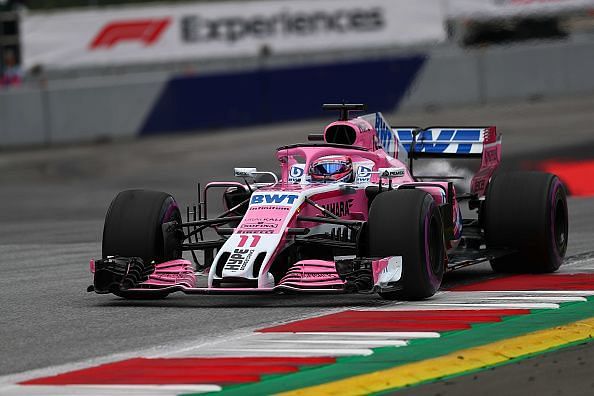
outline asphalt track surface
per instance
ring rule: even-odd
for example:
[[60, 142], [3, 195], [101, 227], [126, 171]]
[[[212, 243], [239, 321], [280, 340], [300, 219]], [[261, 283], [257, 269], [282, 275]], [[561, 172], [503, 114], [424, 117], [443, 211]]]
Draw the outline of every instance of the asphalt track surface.
[[[215, 338], [222, 339], [240, 331], [332, 310], [377, 305], [382, 300], [365, 295], [333, 296], [195, 296], [173, 295], [162, 301], [127, 301], [111, 296], [100, 296], [84, 291], [91, 280], [88, 270], [88, 258], [99, 256], [103, 216], [112, 197], [120, 190], [131, 188], [157, 189], [173, 194], [182, 206], [195, 201], [195, 183], [213, 180], [232, 180], [233, 166], [253, 166], [262, 169], [274, 169], [274, 149], [284, 144], [304, 141], [308, 132], [318, 132], [329, 119], [228, 131], [222, 131], [92, 145], [0, 152], [0, 342], [0, 375], [4, 375], [135, 350], [199, 344]], [[487, 107], [387, 116], [393, 124], [414, 125], [496, 124], [504, 136], [504, 167], [516, 168], [525, 162], [554, 155], [571, 156], [579, 151], [581, 155], [594, 157], [594, 133], [594, 96], [532, 103], [518, 103]], [[417, 394], [474, 394], [490, 390], [512, 394], [513, 380], [502, 381], [500, 375], [542, 385], [543, 394], [553, 394], [554, 388], [545, 386], [550, 377], [543, 374], [542, 366], [556, 358], [558, 367], [566, 371], [581, 356], [592, 356], [594, 344], [590, 343], [477, 374], [410, 389], [398, 393]], [[594, 251], [594, 198], [572, 198], [569, 202], [570, 218], [569, 257]], [[445, 286], [492, 275], [487, 264], [455, 272], [447, 278]], [[589, 362], [583, 376], [579, 370], [572, 370], [571, 383], [577, 389], [592, 389], [592, 370]]]

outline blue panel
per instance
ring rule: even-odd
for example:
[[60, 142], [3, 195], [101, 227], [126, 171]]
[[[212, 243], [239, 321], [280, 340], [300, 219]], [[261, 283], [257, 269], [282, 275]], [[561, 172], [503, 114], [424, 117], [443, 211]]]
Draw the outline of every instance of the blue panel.
[[449, 145], [449, 144], [445, 143], [447, 144], [426, 144], [415, 146], [415, 150], [421, 151], [431, 153], [442, 153], [446, 150]]
[[438, 140], [443, 141], [447, 141], [451, 140], [455, 130], [441, 130], [437, 139]]
[[472, 145], [473, 144], [459, 144], [458, 146], [457, 153], [461, 154], [464, 153], [470, 153]]
[[407, 141], [412, 141], [413, 134], [412, 136], [412, 130], [399, 130], [401, 129], [397, 130], [399, 140], [402, 142]]
[[480, 141], [481, 135], [480, 136], [481, 130], [477, 129], [475, 130], [457, 130], [455, 135], [454, 137], [454, 141], [458, 140], [469, 141]]
[[249, 125], [325, 116], [320, 107], [322, 103], [341, 102], [366, 103], [370, 111], [394, 111], [426, 60], [424, 55], [410, 56], [369, 61], [275, 69], [263, 69], [258, 71], [204, 76], [180, 76], [169, 81], [147, 117], [141, 130], [141, 134], [152, 134]]
[[431, 130], [422, 130], [417, 136], [417, 142], [424, 140], [427, 140], [432, 141], [433, 139], [433, 135]]

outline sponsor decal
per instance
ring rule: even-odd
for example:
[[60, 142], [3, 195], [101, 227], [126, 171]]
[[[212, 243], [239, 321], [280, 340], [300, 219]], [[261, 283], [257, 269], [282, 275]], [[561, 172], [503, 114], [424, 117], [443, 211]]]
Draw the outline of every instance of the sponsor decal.
[[389, 125], [385, 121], [381, 114], [376, 112], [375, 123], [376, 134], [379, 141], [380, 145], [388, 155], [394, 156], [395, 150], [395, 141], [393, 132]]
[[275, 223], [282, 222], [283, 220], [283, 218], [270, 217], [261, 217], [263, 218], [257, 217], [259, 218], [244, 218], [243, 222], [248, 222], [252, 223], [257, 222], [270, 222]]
[[475, 178], [473, 181], [473, 186], [471, 190], [474, 192], [481, 192], [485, 189], [487, 181], [487, 178], [482, 177], [480, 178]]
[[277, 211], [289, 211], [291, 207], [283, 206], [261, 205], [262, 206], [253, 206], [248, 209], [251, 211], [268, 211], [272, 210]]
[[282, 223], [284, 219], [280, 218], [267, 217], [263, 218], [244, 218], [241, 224], [238, 228], [235, 233], [238, 234], [274, 234], [279, 232], [279, 228]]
[[320, 205], [325, 209], [338, 217], [342, 217], [350, 214], [350, 207], [352, 206], [353, 198], [348, 200], [342, 201], [326, 204]]
[[325, 273], [303, 273], [302, 276], [304, 278], [331, 278], [333, 274]]
[[274, 229], [278, 227], [278, 225], [276, 224], [269, 224], [262, 222], [258, 222], [260, 223], [252, 224], [245, 224], [241, 227], [243, 228], [250, 229], [260, 228], [265, 229]]
[[123, 41], [138, 41], [142, 43], [146, 46], [150, 46], [156, 43], [171, 22], [171, 18], [156, 18], [154, 19], [145, 19], [123, 20], [110, 22], [105, 25], [94, 38], [89, 45], [89, 50], [95, 50], [103, 48], [110, 48]]
[[355, 182], [358, 183], [362, 183], [369, 182], [371, 178], [372, 172], [372, 168], [365, 166], [359, 166], [357, 169], [357, 174]]
[[377, 7], [365, 8], [357, 7], [355, 8], [305, 12], [301, 10], [297, 11], [284, 10], [270, 15], [255, 15], [247, 17], [243, 15], [230, 15], [216, 18], [198, 14], [190, 15], [184, 15], [181, 19], [181, 37], [183, 42], [192, 43], [219, 42], [232, 44], [249, 39], [272, 39], [286, 37], [305, 37], [332, 33], [337, 34], [380, 31], [384, 29], [385, 24], [383, 8]]
[[[482, 144], [484, 137], [480, 129], [441, 129], [437, 128], [424, 130], [417, 135], [415, 147], [416, 152], [442, 153], [446, 152], [463, 154], [470, 153], [474, 146], [476, 151], [478, 146], [478, 150], [482, 150]], [[409, 129], [397, 129], [399, 139], [403, 144], [406, 150], [410, 151], [413, 135], [413, 131]]]
[[254, 172], [257, 172], [257, 168], [234, 168], [234, 173], [235, 177], [252, 177], [254, 176]]
[[381, 178], [392, 178], [403, 177], [405, 174], [405, 169], [403, 168], [381, 168], [379, 169]]
[[300, 196], [296, 194], [281, 194], [275, 193], [277, 194], [263, 194], [253, 195], [250, 202], [250, 205], [268, 204], [289, 205], [293, 205], [294, 201]]
[[245, 224], [240, 227], [236, 232], [238, 234], [273, 234], [277, 232], [278, 225], [274, 224]]
[[289, 183], [297, 183], [301, 182], [302, 177], [304, 173], [304, 166], [306, 165], [297, 164], [299, 165], [294, 165], [290, 168], [288, 180]]
[[268, 229], [246, 229], [242, 228], [235, 231], [236, 234], [274, 234], [278, 232], [276, 230]]
[[247, 264], [254, 253], [254, 249], [244, 249], [236, 248], [230, 256], [225, 265], [224, 270], [231, 271], [240, 271], [244, 270]]
[[185, 273], [157, 273], [156, 275], [160, 278], [165, 278], [175, 280], [181, 279], [186, 277], [188, 275]]
[[485, 166], [490, 166], [498, 163], [499, 162], [498, 158], [497, 147], [490, 147], [485, 150], [484, 153], [485, 162]]

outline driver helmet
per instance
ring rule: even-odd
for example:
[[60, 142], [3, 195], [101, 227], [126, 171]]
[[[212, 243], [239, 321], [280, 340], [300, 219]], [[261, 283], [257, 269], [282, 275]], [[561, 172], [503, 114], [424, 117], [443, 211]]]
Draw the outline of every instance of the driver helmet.
[[335, 182], [353, 182], [354, 178], [353, 167], [351, 158], [347, 156], [326, 156], [315, 161], [311, 164], [309, 172], [312, 182], [324, 183]]

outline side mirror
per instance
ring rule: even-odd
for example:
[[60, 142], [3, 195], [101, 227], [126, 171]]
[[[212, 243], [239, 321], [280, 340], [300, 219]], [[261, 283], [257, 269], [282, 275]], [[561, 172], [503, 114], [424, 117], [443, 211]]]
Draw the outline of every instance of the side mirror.
[[244, 177], [242, 178], [249, 177], [254, 178], [257, 172], [257, 168], [234, 168], [234, 173], [235, 177]]
[[402, 177], [405, 175], [405, 169], [403, 168], [379, 168], [378, 171], [380, 178], [390, 178], [388, 179]]
[[[254, 178], [258, 175], [269, 175], [274, 179], [274, 183], [271, 184], [276, 184], [278, 183], [278, 177], [273, 172], [265, 171], [257, 171], [257, 168], [234, 168], [234, 173], [235, 177], [247, 178], [246, 177]], [[271, 183], [264, 183], [266, 184], [270, 184]], [[261, 183], [257, 183], [255, 184], [259, 184]]]

